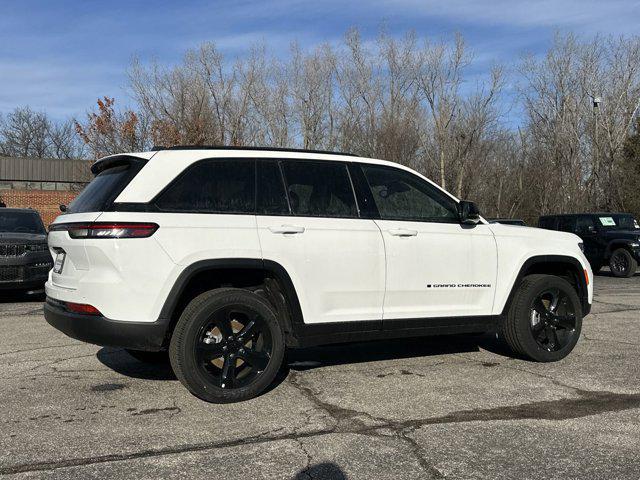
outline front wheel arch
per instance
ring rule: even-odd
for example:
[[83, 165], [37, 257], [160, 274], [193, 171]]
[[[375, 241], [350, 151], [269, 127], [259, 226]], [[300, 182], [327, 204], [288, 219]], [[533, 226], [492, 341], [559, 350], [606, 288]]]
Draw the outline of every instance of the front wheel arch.
[[526, 260], [521, 267], [515, 280], [511, 286], [510, 292], [503, 306], [501, 314], [503, 317], [507, 314], [512, 303], [515, 295], [522, 282], [527, 275], [538, 274], [542, 274], [558, 276], [566, 279], [573, 285], [580, 300], [583, 314], [585, 316], [589, 313], [591, 305], [588, 300], [588, 286], [585, 279], [584, 268], [578, 259], [574, 257], [561, 255], [542, 255], [531, 257]]

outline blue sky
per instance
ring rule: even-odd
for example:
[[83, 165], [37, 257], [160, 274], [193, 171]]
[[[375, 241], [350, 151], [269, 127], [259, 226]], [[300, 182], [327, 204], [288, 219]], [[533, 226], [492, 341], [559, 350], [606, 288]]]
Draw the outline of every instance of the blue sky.
[[476, 57], [473, 73], [482, 75], [494, 62], [512, 65], [524, 53], [541, 54], [549, 44], [556, 30], [571, 31], [586, 37], [598, 34], [640, 34], [640, 0], [412, 0], [368, 1], [346, 0], [209, 1], [71, 0], [44, 1], [30, 0], [5, 0], [0, 17], [0, 112], [6, 113], [17, 106], [27, 105], [61, 119], [81, 115], [93, 106], [97, 98], [104, 95], [114, 96], [121, 105], [131, 103], [126, 90], [126, 70], [133, 56], [138, 56], [143, 61], [154, 59], [167, 64], [178, 62], [186, 50], [205, 41], [213, 41], [230, 57], [242, 55], [255, 43], [264, 41], [275, 55], [284, 54], [293, 40], [307, 48], [325, 42], [338, 42], [349, 27], [358, 27], [365, 39], [374, 39], [382, 26], [392, 35], [401, 35], [411, 28], [420, 36], [448, 37], [457, 31], [463, 34]]

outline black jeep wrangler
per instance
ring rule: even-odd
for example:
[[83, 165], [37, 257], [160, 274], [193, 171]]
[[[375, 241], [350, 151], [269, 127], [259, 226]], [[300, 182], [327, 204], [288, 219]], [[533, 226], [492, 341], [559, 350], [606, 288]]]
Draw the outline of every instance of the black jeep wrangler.
[[633, 215], [624, 213], [590, 213], [586, 214], [572, 214], [541, 216], [538, 224], [540, 228], [570, 232], [575, 234], [582, 238], [584, 245], [584, 251], [594, 273], [601, 269], [604, 265], [608, 264], [613, 275], [617, 277], [630, 277], [635, 274], [640, 258], [640, 227]]

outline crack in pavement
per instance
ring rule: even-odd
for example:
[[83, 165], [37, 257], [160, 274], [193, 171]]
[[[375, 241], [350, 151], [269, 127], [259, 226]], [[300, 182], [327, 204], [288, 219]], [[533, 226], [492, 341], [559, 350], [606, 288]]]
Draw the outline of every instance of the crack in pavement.
[[442, 416], [403, 420], [393, 420], [375, 416], [368, 413], [342, 407], [320, 399], [315, 392], [301, 381], [301, 374], [292, 371], [288, 382], [316, 407], [327, 414], [334, 422], [334, 426], [301, 432], [297, 428], [293, 432], [277, 434], [272, 430], [244, 438], [220, 442], [210, 442], [173, 446], [128, 453], [122, 453], [45, 462], [26, 463], [0, 468], [0, 475], [37, 471], [47, 471], [61, 468], [160, 456], [190, 452], [210, 450], [277, 441], [292, 440], [298, 442], [304, 439], [334, 434], [347, 433], [359, 435], [396, 438], [410, 445], [413, 454], [425, 472], [433, 477], [442, 478], [442, 473], [426, 460], [422, 448], [409, 435], [420, 428], [429, 425], [500, 421], [514, 421], [526, 419], [539, 419], [558, 421], [632, 409], [640, 408], [640, 393], [622, 394], [604, 391], [590, 391], [568, 386], [576, 393], [577, 397], [541, 401], [515, 405], [481, 409], [460, 410]]

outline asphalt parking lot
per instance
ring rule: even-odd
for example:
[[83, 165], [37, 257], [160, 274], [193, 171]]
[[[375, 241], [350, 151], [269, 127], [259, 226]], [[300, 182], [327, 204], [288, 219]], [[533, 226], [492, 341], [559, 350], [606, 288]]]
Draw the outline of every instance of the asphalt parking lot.
[[325, 347], [289, 353], [288, 366], [271, 390], [253, 401], [229, 405], [207, 405], [189, 394], [174, 377], [169, 366], [145, 366], [120, 349], [91, 346], [70, 339], [45, 324], [41, 302], [5, 298], [0, 305], [0, 475], [30, 478], [307, 478], [507, 478], [640, 478], [640, 446], [640, 274], [631, 279], [615, 279], [605, 275], [595, 277], [596, 294], [593, 312], [585, 321], [582, 338], [571, 356], [556, 364], [535, 364], [507, 357], [490, 337], [444, 337]]

